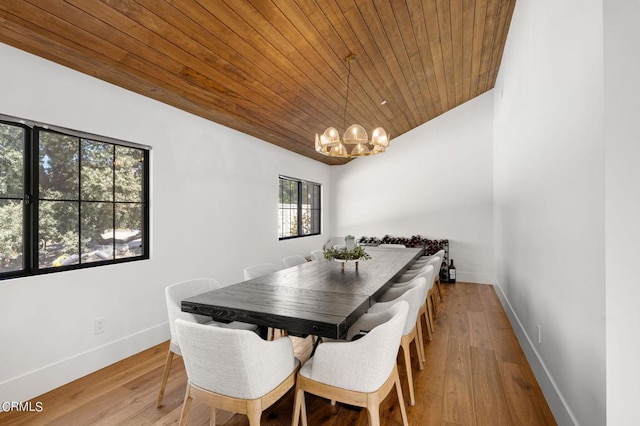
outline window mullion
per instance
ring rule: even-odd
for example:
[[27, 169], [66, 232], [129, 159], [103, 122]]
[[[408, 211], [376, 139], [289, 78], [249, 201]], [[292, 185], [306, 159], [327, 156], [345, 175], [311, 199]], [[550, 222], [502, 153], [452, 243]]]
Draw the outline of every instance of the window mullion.
[[113, 237], [112, 246], [112, 258], [115, 259], [116, 257], [116, 242], [115, 238], [116, 232], [116, 170], [117, 162], [116, 153], [116, 149], [115, 144], [112, 148], [112, 203], [112, 233]]
[[82, 223], [82, 159], [82, 139], [78, 138], [78, 198], [77, 202], [78, 204], [78, 264], [82, 264], [82, 230], [83, 232]]
[[297, 184], [297, 191], [298, 195], [297, 200], [297, 236], [301, 236], [303, 235], [303, 231], [302, 224], [303, 226], [302, 213], [302, 182], [298, 181]]
[[30, 128], [25, 128], [24, 191], [26, 198], [24, 205], [24, 222], [23, 226], [24, 240], [23, 254], [24, 258], [23, 264], [26, 273], [31, 273], [39, 268], [39, 263], [38, 213], [39, 199], [39, 154], [38, 133]]

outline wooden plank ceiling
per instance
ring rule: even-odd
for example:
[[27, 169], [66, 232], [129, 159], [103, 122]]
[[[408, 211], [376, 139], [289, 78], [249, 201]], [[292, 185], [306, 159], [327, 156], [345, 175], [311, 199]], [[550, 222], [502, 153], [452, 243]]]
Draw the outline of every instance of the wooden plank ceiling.
[[331, 126], [343, 131], [347, 73], [346, 57], [353, 52], [358, 58], [351, 66], [351, 81], [346, 124], [360, 123], [369, 131], [381, 125], [391, 136], [391, 150], [397, 137], [494, 87], [515, 0], [128, 0], [13, 0], [0, 2], [0, 41], [37, 55], [328, 164], [343, 164], [346, 160], [326, 157], [314, 152], [314, 135]]

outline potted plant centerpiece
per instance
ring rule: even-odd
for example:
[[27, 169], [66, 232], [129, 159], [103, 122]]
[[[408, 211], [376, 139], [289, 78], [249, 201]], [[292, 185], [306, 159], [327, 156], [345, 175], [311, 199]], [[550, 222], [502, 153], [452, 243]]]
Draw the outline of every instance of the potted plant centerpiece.
[[358, 267], [360, 259], [371, 259], [371, 256], [365, 251], [363, 247], [355, 245], [355, 240], [353, 236], [347, 235], [345, 238], [345, 247], [331, 247], [323, 251], [324, 256], [326, 259], [336, 261], [341, 263], [341, 269], [344, 270], [345, 263], [349, 261], [355, 261], [356, 269], [357, 271]]

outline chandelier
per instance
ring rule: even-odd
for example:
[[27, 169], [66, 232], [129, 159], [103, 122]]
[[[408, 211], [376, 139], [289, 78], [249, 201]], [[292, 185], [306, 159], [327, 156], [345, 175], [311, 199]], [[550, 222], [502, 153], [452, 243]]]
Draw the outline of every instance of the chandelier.
[[[357, 157], [377, 154], [386, 151], [389, 145], [390, 138], [382, 127], [374, 129], [369, 140], [367, 132], [361, 125], [354, 124], [347, 128], [341, 140], [338, 130], [333, 127], [327, 128], [322, 135], [316, 134], [315, 143], [316, 151], [327, 156], [347, 158]], [[348, 65], [347, 90], [343, 118], [343, 128], [346, 128], [346, 113], [347, 109], [350, 85], [351, 63], [355, 61], [356, 57], [354, 54], [347, 56], [346, 61]]]

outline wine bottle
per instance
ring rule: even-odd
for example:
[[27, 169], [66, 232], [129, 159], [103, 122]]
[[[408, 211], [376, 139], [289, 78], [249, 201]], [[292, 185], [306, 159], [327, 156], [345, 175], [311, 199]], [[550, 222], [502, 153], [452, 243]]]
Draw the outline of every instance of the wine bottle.
[[449, 282], [454, 283], [456, 282], [456, 270], [453, 259], [451, 259], [449, 267]]

